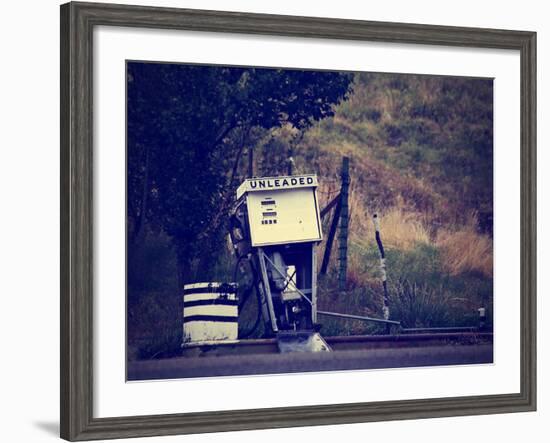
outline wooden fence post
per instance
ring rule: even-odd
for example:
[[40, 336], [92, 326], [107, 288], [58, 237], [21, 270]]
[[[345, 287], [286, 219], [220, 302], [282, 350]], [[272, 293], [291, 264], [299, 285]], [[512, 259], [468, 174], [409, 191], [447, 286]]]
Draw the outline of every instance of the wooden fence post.
[[340, 196], [340, 222], [338, 239], [339, 241], [339, 271], [338, 275], [339, 289], [343, 291], [346, 287], [347, 273], [347, 244], [348, 236], [349, 214], [348, 200], [350, 179], [349, 172], [349, 157], [343, 157], [341, 176], [342, 184]]
[[338, 198], [336, 206], [327, 239], [320, 272], [320, 275], [326, 275], [331, 256], [332, 246], [337, 229], [340, 215], [340, 207], [341, 209], [340, 200], [340, 195]]

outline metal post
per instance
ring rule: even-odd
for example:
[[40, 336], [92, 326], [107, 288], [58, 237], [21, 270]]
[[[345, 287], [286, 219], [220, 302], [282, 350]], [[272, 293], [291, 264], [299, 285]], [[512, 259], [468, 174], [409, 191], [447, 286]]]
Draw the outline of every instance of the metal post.
[[482, 307], [478, 309], [479, 317], [479, 330], [484, 330], [486, 325], [486, 309], [483, 307]]
[[380, 225], [378, 216], [375, 213], [373, 216], [373, 221], [375, 229], [375, 236], [380, 255], [380, 267], [383, 290], [383, 315], [385, 319], [389, 319], [390, 314], [389, 307], [389, 300], [387, 286], [387, 279], [386, 268], [385, 253], [381, 238], [380, 231]]
[[348, 202], [350, 178], [349, 173], [349, 157], [343, 157], [341, 174], [342, 184], [340, 196], [340, 226], [338, 240], [339, 238], [339, 271], [338, 278], [340, 291], [346, 289], [347, 271], [347, 245], [348, 235], [349, 213]]
[[262, 248], [258, 248], [258, 255], [262, 277], [262, 282], [264, 289], [264, 294], [266, 299], [273, 332], [278, 332], [277, 320], [274, 309], [268, 277], [267, 272], [265, 261], [265, 256]]
[[314, 326], [317, 322], [317, 263], [316, 250], [316, 246], [313, 242], [312, 247], [312, 258], [311, 281], [311, 297], [312, 323]]

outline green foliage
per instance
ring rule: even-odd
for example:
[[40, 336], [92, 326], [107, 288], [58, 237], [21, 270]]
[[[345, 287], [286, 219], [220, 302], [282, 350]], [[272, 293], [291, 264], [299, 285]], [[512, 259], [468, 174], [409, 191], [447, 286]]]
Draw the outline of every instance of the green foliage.
[[181, 284], [188, 279], [192, 261], [198, 259], [200, 268], [209, 267], [214, 261], [225, 231], [225, 219], [236, 187], [235, 179], [244, 145], [252, 142], [249, 136], [258, 130], [268, 130], [286, 125], [302, 131], [314, 122], [333, 115], [333, 106], [345, 98], [352, 78], [352, 74], [281, 69], [239, 68], [173, 64], [129, 62], [127, 66], [128, 164], [128, 231], [129, 249], [135, 246], [145, 224], [152, 225], [166, 233], [172, 238], [176, 252]]
[[[454, 321], [457, 316], [452, 303], [452, 297], [441, 286], [437, 289], [432, 288], [429, 284], [421, 284], [411, 283], [407, 280], [399, 281], [391, 286], [390, 306], [393, 318], [398, 318], [404, 327], [433, 327], [453, 325], [458, 326]], [[474, 322], [469, 325], [476, 325]]]
[[132, 301], [128, 303], [128, 315], [127, 324], [129, 348], [128, 353], [129, 359], [148, 359], [174, 356], [179, 353], [182, 340], [182, 320], [183, 304], [181, 295], [177, 296], [177, 291], [146, 291], [133, 293], [134, 297]]
[[[351, 284], [346, 291], [342, 291], [338, 290], [338, 282], [336, 276], [336, 272], [330, 272], [319, 281], [319, 292], [318, 296], [319, 302], [318, 310], [375, 317], [379, 316], [380, 295], [374, 285], [366, 284], [355, 286]], [[321, 333], [326, 336], [374, 334], [381, 332], [379, 325], [375, 323], [358, 320], [338, 318], [326, 316], [319, 316], [319, 321], [322, 325]]]
[[176, 357], [181, 355], [182, 334], [178, 332], [182, 331], [181, 322], [178, 324], [170, 324], [170, 328], [165, 328], [157, 332], [153, 335], [143, 340], [135, 347], [135, 355], [130, 359], [141, 360], [168, 358]]
[[[146, 232], [140, 238], [138, 243], [128, 251], [128, 265], [127, 269], [128, 295], [131, 302], [136, 294], [151, 291], [173, 291], [177, 289], [177, 267], [176, 256], [174, 248], [170, 238], [165, 234], [161, 232]], [[154, 266], [150, 266], [153, 262]]]
[[386, 254], [388, 267], [391, 267], [392, 274], [395, 271], [395, 276], [392, 280], [410, 281], [416, 283], [422, 283], [434, 287], [446, 283], [447, 276], [443, 268], [438, 249], [431, 245], [420, 243], [411, 251], [403, 251], [391, 249], [387, 249]]
[[492, 302], [492, 278], [488, 278], [478, 273], [466, 273], [459, 275], [450, 275], [444, 268], [440, 253], [436, 247], [419, 243], [412, 251], [387, 250], [388, 280], [392, 317], [403, 322], [404, 327], [472, 326], [477, 324], [477, 309], [481, 307], [489, 308]]
[[[477, 308], [484, 307], [487, 311], [487, 326], [492, 328], [492, 292], [493, 280], [478, 273], [466, 273], [459, 275], [450, 275], [444, 268], [441, 255], [436, 247], [419, 242], [416, 247], [408, 251], [386, 248], [386, 259], [388, 282], [389, 304], [392, 320], [400, 321], [404, 327], [428, 327], [477, 326], [479, 320]], [[382, 318], [382, 299], [383, 291], [380, 278], [379, 261], [379, 253], [375, 244], [363, 248], [354, 243], [349, 251], [351, 260], [363, 267], [365, 274], [361, 276], [348, 275], [348, 287], [346, 291], [338, 291], [335, 266], [319, 283], [319, 309], [324, 310]], [[322, 332], [327, 335], [385, 334], [385, 325], [354, 320], [322, 317]]]

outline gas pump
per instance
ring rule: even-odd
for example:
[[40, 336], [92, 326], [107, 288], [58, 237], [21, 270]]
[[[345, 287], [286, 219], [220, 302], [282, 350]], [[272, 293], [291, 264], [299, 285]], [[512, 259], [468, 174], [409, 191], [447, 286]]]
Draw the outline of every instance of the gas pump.
[[329, 347], [318, 332], [317, 315], [317, 278], [316, 245], [323, 240], [317, 194], [317, 176], [312, 174], [291, 176], [248, 178], [237, 189], [237, 202], [232, 214], [230, 236], [238, 257], [246, 256], [257, 273], [262, 318], [269, 335], [277, 337], [280, 352], [299, 351], [329, 351]]

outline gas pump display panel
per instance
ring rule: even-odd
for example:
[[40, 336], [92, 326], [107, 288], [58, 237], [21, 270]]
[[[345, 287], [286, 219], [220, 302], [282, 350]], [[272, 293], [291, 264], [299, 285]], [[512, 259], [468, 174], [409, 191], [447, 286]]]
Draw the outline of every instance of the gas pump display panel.
[[321, 236], [315, 191], [312, 187], [302, 189], [282, 190], [250, 193], [247, 198], [248, 202], [248, 216], [253, 246], [263, 246], [275, 244], [314, 241], [321, 241]]

